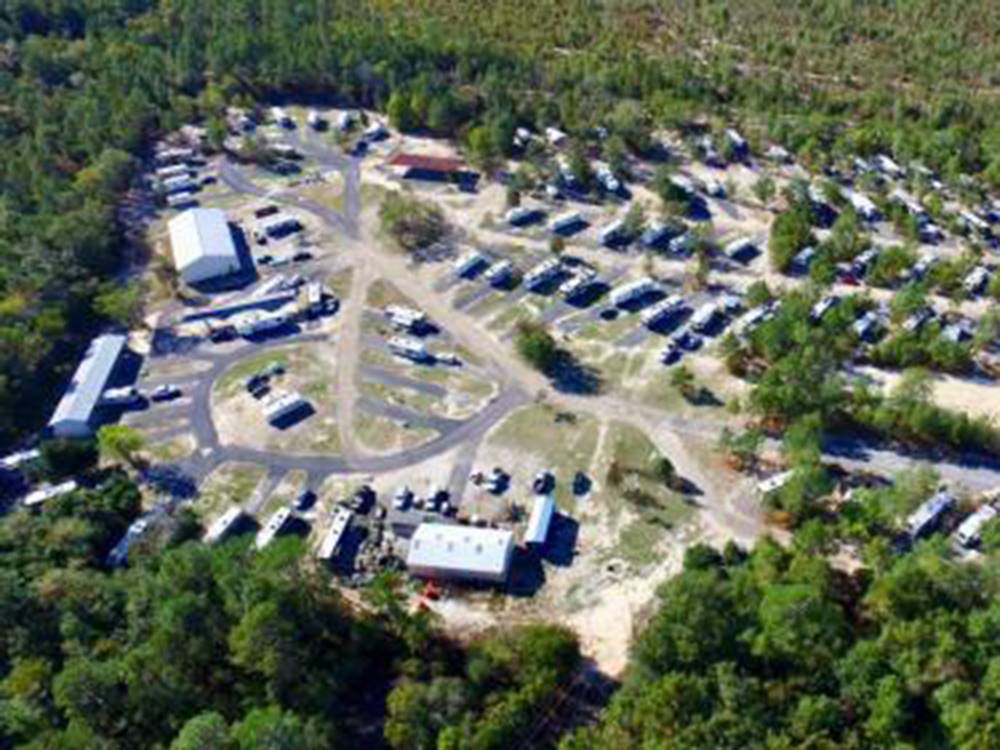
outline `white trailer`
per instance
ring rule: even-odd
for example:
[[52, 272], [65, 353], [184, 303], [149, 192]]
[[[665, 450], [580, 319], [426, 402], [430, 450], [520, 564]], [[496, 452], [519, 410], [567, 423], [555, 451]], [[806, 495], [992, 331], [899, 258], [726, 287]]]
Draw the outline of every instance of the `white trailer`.
[[269, 424], [273, 426], [280, 423], [291, 415], [308, 406], [308, 402], [296, 391], [274, 391], [266, 395], [262, 404], [264, 415]]
[[625, 238], [624, 232], [625, 222], [621, 219], [615, 219], [601, 228], [598, 233], [598, 237], [601, 244], [607, 246], [619, 242]]
[[486, 272], [484, 277], [488, 283], [494, 286], [499, 286], [504, 284], [513, 277], [514, 265], [508, 260], [502, 260], [492, 265]]
[[325, 127], [326, 123], [325, 119], [321, 116], [319, 112], [315, 110], [309, 110], [307, 117], [307, 125], [314, 130], [321, 130]]
[[712, 302], [706, 302], [695, 311], [692, 316], [690, 321], [690, 325], [692, 329], [700, 333], [705, 331], [712, 327], [721, 314], [718, 305]]
[[405, 306], [399, 305], [389, 305], [384, 310], [384, 314], [391, 324], [398, 329], [409, 331], [427, 324], [428, 320], [426, 314], [419, 310]]
[[457, 277], [461, 278], [465, 277], [488, 262], [486, 257], [482, 253], [475, 251], [469, 251], [456, 260], [453, 266], [453, 274]]
[[237, 334], [243, 337], [249, 337], [278, 329], [290, 322], [289, 316], [281, 312], [270, 312], [256, 311], [243, 316], [234, 326]]
[[955, 534], [956, 541], [963, 547], [970, 548], [978, 546], [981, 540], [981, 531], [986, 524], [1000, 515], [993, 504], [985, 504], [978, 509], [961, 523]]
[[533, 291], [543, 286], [562, 273], [562, 263], [557, 259], [547, 259], [530, 270], [525, 276], [523, 282], [526, 288]]
[[291, 510], [287, 507], [281, 507], [271, 515], [264, 525], [258, 532], [255, 539], [255, 547], [259, 550], [264, 548], [270, 544], [281, 532], [287, 524], [291, 517]]
[[338, 507], [331, 524], [323, 538], [316, 555], [321, 561], [328, 562], [332, 561], [338, 553], [341, 544], [349, 528], [354, 515], [352, 511], [346, 508]]
[[657, 303], [644, 312], [641, 317], [643, 324], [649, 327], [654, 327], [668, 319], [680, 313], [685, 307], [685, 299], [680, 295], [671, 295]]
[[294, 123], [286, 110], [277, 106], [275, 106], [270, 109], [272, 119], [277, 126], [288, 129], [293, 127]]
[[584, 223], [582, 215], [576, 211], [570, 211], [559, 215], [552, 220], [549, 225], [549, 230], [554, 233], [565, 232]]
[[648, 295], [661, 291], [662, 287], [657, 281], [647, 276], [619, 286], [612, 290], [610, 297], [612, 303], [616, 306], [621, 306], [626, 305]]
[[869, 222], [876, 221], [880, 218], [880, 213], [875, 203], [869, 198], [863, 194], [852, 190], [844, 191], [849, 202], [858, 216], [864, 220]]
[[429, 361], [431, 356], [423, 342], [415, 338], [403, 336], [396, 336], [389, 339], [388, 344], [390, 351], [395, 355], [419, 363]]
[[224, 540], [244, 517], [242, 508], [234, 505], [229, 508], [210, 525], [206, 531], [203, 540], [210, 545]]

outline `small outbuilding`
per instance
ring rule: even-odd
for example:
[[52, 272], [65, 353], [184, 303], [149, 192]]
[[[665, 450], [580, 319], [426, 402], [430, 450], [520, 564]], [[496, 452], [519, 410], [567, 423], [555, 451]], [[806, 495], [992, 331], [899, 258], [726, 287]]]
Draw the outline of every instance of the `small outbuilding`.
[[241, 269], [236, 246], [225, 213], [218, 208], [191, 208], [169, 221], [168, 229], [175, 266], [185, 282], [191, 284], [232, 274]]
[[551, 494], [536, 496], [523, 539], [524, 545], [544, 545], [548, 535], [556, 510], [556, 504], [554, 498]]

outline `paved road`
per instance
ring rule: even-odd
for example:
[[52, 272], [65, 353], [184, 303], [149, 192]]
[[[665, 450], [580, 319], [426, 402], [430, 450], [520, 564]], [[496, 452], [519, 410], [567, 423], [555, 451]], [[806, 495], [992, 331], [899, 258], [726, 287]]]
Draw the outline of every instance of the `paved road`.
[[447, 432], [456, 428], [462, 422], [417, 411], [405, 407], [379, 400], [366, 397], [361, 397], [357, 402], [357, 408], [370, 414], [408, 423], [416, 427], [431, 429], [441, 433]]
[[359, 369], [362, 379], [395, 388], [403, 388], [436, 398], [444, 398], [447, 394], [447, 389], [440, 385], [411, 378], [380, 368], [372, 366], [364, 366]]

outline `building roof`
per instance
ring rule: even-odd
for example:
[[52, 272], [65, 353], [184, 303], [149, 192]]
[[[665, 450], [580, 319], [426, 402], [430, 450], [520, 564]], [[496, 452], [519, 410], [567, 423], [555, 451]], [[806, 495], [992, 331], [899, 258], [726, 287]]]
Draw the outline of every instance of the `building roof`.
[[89, 422], [116, 364], [126, 344], [126, 336], [119, 334], [106, 334], [96, 338], [92, 341], [65, 391], [48, 425], [54, 426], [61, 422]]
[[420, 523], [411, 540], [407, 557], [407, 567], [412, 568], [431, 569], [446, 573], [451, 571], [495, 578], [503, 577], [507, 571], [513, 546], [513, 536], [509, 530], [472, 527], [454, 524]]
[[544, 544], [555, 513], [556, 505], [552, 494], [538, 495], [535, 499], [523, 540], [525, 544]]
[[227, 266], [234, 264], [237, 253], [225, 214], [220, 208], [192, 208], [182, 213], [170, 221], [168, 227], [175, 265], [181, 270], [192, 265], [205, 258], [217, 258], [225, 260]]
[[413, 168], [438, 172], [459, 172], [465, 170], [465, 164], [463, 160], [457, 158], [432, 156], [406, 153], [396, 153], [387, 161], [390, 166]]

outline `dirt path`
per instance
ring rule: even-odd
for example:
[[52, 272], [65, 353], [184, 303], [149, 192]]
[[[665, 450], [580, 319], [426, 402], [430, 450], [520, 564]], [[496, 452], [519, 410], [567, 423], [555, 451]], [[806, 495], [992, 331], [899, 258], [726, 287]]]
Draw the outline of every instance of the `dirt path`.
[[335, 384], [337, 391], [337, 425], [344, 457], [350, 458], [365, 454], [356, 438], [354, 427], [354, 414], [359, 395], [356, 377], [358, 370], [361, 347], [361, 326], [367, 289], [375, 278], [369, 265], [357, 262], [354, 266], [352, 286], [348, 299], [343, 306], [339, 340], [336, 347]]

